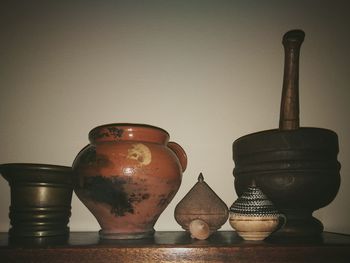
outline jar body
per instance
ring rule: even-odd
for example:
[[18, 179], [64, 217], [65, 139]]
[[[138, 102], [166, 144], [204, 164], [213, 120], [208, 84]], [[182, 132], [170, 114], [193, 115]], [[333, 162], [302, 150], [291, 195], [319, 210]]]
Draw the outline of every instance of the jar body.
[[153, 126], [125, 124], [112, 124], [98, 127], [91, 131], [89, 135], [91, 143], [80, 152], [73, 163], [76, 178], [75, 183], [75, 193], [96, 218], [101, 227], [100, 236], [106, 239], [132, 239], [149, 237], [153, 235], [154, 231], [153, 227], [160, 215], [174, 197], [180, 186], [183, 172], [187, 161], [185, 153], [179, 145], [168, 142], [169, 136], [165, 131]]

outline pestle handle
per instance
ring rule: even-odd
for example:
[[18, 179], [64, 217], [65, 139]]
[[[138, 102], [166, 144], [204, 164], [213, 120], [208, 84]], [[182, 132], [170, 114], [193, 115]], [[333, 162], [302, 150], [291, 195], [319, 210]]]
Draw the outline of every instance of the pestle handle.
[[281, 130], [293, 130], [299, 128], [299, 63], [300, 48], [306, 34], [301, 30], [291, 30], [286, 33], [283, 37], [283, 44], [285, 53], [284, 70], [283, 83], [281, 103], [280, 113], [279, 128]]

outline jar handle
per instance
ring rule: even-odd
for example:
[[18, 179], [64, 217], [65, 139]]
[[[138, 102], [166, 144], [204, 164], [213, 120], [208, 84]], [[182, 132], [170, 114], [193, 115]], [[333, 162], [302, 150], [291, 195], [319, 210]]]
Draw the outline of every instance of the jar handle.
[[[276, 232], [281, 229], [286, 225], [287, 221], [287, 217], [283, 214], [279, 214], [279, 224], [276, 230], [272, 232]], [[281, 219], [283, 219], [283, 221], [281, 224]]]
[[187, 156], [183, 148], [178, 144], [174, 142], [169, 142], [168, 145], [169, 148], [175, 153], [179, 160], [181, 165], [182, 171], [183, 173], [186, 170], [187, 166]]

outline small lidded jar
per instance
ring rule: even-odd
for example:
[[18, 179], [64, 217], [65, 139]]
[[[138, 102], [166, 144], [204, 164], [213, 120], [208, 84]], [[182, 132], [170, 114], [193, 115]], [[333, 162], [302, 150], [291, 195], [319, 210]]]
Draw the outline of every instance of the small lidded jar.
[[273, 204], [259, 188], [254, 183], [234, 202], [230, 208], [230, 212], [229, 223], [243, 239], [257, 241], [263, 240], [273, 232], [284, 226], [286, 222], [286, 217], [278, 212], [278, 211]]
[[203, 240], [207, 239], [212, 234], [215, 232], [227, 221], [229, 214], [227, 206], [220, 198], [210, 187], [204, 180], [202, 173], [198, 176], [198, 182], [194, 185], [181, 201], [177, 205], [174, 214], [176, 220], [182, 227], [184, 229], [190, 233], [192, 238]]

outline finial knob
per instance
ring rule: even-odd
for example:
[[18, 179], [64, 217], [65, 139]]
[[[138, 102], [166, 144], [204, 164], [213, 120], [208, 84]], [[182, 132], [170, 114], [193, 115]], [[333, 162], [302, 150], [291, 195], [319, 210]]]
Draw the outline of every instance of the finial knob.
[[202, 173], [200, 173], [198, 177], [198, 182], [203, 182], [204, 181], [204, 177]]

